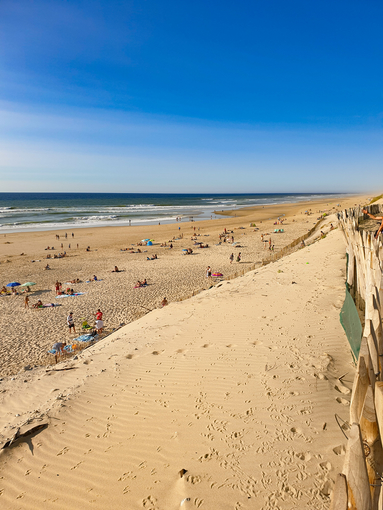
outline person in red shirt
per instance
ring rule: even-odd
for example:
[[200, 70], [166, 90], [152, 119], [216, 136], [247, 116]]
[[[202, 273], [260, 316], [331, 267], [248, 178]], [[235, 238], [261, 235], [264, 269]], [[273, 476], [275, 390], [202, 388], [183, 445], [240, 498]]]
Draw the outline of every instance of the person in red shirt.
[[103, 326], [104, 324], [102, 319], [103, 315], [103, 314], [100, 309], [98, 309], [95, 315], [96, 321], [96, 328], [99, 334], [101, 334], [103, 330]]

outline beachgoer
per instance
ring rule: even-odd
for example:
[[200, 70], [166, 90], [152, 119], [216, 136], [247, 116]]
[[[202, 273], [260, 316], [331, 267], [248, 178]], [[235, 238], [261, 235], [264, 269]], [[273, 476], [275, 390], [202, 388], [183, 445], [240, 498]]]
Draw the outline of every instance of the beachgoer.
[[69, 328], [69, 332], [70, 334], [73, 327], [73, 332], [76, 333], [74, 321], [73, 316], [73, 312], [70, 312], [67, 318], [67, 324]]
[[120, 272], [120, 271], [117, 266], [115, 266], [113, 271], [111, 272], [116, 272], [116, 273]]
[[58, 357], [61, 355], [63, 355], [63, 350], [66, 345], [66, 342], [58, 342], [53, 345], [52, 350], [55, 351], [55, 361], [57, 365]]
[[167, 300], [165, 296], [161, 303], [162, 307], [166, 306], [168, 305], [168, 301]]
[[38, 300], [38, 302], [32, 305], [32, 308], [39, 308], [43, 306], [43, 304], [41, 300]]
[[206, 270], [206, 276], [207, 278], [211, 278], [212, 273], [211, 268], [209, 265]]
[[330, 230], [333, 230], [334, 228], [333, 224], [331, 222], [330, 226]]
[[98, 332], [99, 333], [101, 334], [103, 330], [103, 326], [104, 324], [102, 319], [103, 315], [103, 314], [99, 308], [96, 313], [94, 315], [96, 319], [96, 328]]
[[55, 287], [56, 295], [59, 295], [60, 293], [61, 283], [56, 280]]
[[97, 276], [95, 275], [93, 275], [93, 279], [92, 277], [93, 281], [97, 281]]
[[383, 228], [383, 216], [376, 216], [372, 214], [371, 214], [365, 209], [362, 210], [363, 213], [368, 215], [370, 218], [381, 221], [381, 223], [378, 229], [375, 233], [374, 237], [375, 237], [376, 240], [381, 232], [382, 232]]
[[50, 270], [51, 269], [49, 265], [50, 264], [47, 264], [44, 269], [46, 270]]
[[27, 294], [24, 299], [25, 308], [29, 308], [29, 297]]
[[239, 263], [241, 260], [241, 252], [239, 252], [237, 256], [236, 261]]
[[232, 264], [234, 259], [234, 254], [232, 253], [229, 258], [230, 262], [230, 264]]

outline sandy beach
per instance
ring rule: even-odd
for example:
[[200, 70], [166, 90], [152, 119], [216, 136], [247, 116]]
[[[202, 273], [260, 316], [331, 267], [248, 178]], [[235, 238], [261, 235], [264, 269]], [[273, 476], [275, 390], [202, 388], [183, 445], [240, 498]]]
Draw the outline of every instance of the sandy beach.
[[[151, 312], [114, 333], [72, 359], [47, 369], [42, 367], [2, 380], [0, 424], [3, 441], [29, 419], [29, 427], [40, 424], [46, 426], [26, 441], [19, 440], [1, 452], [0, 496], [4, 509], [140, 508], [153, 509], [292, 509], [299, 508], [328, 509], [335, 473], [341, 471], [346, 440], [334, 417], [346, 420], [354, 370], [347, 340], [339, 321], [339, 313], [344, 297], [345, 273], [345, 246], [342, 232], [335, 228], [324, 238], [274, 263], [250, 271], [240, 278], [225, 281], [187, 300]], [[199, 269], [212, 259], [212, 267], [229, 256], [217, 247], [216, 254], [206, 257]], [[166, 260], [180, 269], [189, 257], [170, 255]], [[246, 247], [251, 236], [248, 228], [246, 232]], [[286, 223], [286, 234], [294, 221]], [[153, 301], [164, 293], [152, 295]], [[38, 309], [25, 314], [39, 314]], [[257, 231], [254, 243], [260, 241]]]
[[[259, 207], [249, 210], [236, 210], [218, 220], [137, 227], [120, 227], [77, 229], [65, 239], [63, 231], [57, 231], [61, 240], [56, 239], [56, 232], [15, 233], [2, 236], [0, 240], [0, 287], [12, 281], [21, 283], [30, 281], [37, 282], [31, 289], [29, 306], [41, 299], [44, 305], [52, 303], [59, 306], [38, 309], [24, 308], [24, 294], [13, 296], [0, 296], [0, 324], [2, 335], [0, 346], [0, 376], [13, 375], [26, 366], [51, 364], [54, 357], [46, 353], [55, 342], [65, 341], [69, 342], [79, 334], [69, 335], [65, 318], [73, 311], [77, 332], [81, 331], [82, 317], [94, 325], [94, 314], [99, 307], [104, 314], [105, 335], [123, 324], [127, 324], [160, 305], [164, 296], [170, 302], [188, 297], [219, 282], [219, 279], [208, 280], [205, 275], [207, 266], [229, 278], [251, 267], [258, 266], [270, 255], [269, 243], [261, 241], [261, 234], [272, 233], [264, 240], [271, 240], [275, 253], [309, 230], [317, 221], [323, 211], [332, 212], [338, 209], [339, 199], [327, 202], [314, 201], [306, 203]], [[82, 296], [56, 299], [55, 281], [61, 281], [63, 289], [71, 288]], [[218, 238], [225, 228], [234, 238], [235, 246]], [[343, 208], [365, 199], [349, 197], [341, 202]], [[145, 238], [154, 239], [153, 246], [137, 247], [137, 243]], [[66, 258], [50, 260], [45, 257], [66, 250]], [[193, 234], [210, 248], [198, 248], [191, 239]], [[147, 278], [148, 287], [135, 289], [136, 282]], [[182, 249], [193, 248], [193, 255], [184, 256]], [[278, 217], [284, 218], [284, 225], [273, 225]], [[85, 283], [95, 274], [100, 281]], [[122, 273], [111, 273], [116, 264]], [[281, 227], [285, 232], [274, 234], [274, 229]], [[78, 278], [82, 283], [76, 284], [66, 283]], [[322, 227], [328, 230], [330, 222], [325, 220]], [[134, 247], [135, 253], [120, 250]], [[236, 263], [236, 257], [241, 252], [241, 263]], [[233, 265], [229, 259], [231, 253], [235, 254]], [[159, 259], [148, 261], [156, 253]], [[43, 270], [48, 262], [51, 270]], [[311, 208], [312, 215], [303, 214]], [[165, 241], [168, 247], [160, 247]], [[171, 241], [174, 249], [168, 249]], [[49, 246], [56, 250], [44, 250]], [[139, 247], [143, 253], [136, 253]]]

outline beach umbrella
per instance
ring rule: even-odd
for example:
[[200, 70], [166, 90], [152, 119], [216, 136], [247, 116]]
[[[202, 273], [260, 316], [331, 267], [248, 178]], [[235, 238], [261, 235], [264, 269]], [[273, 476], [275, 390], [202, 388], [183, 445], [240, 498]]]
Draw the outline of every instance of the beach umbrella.
[[23, 287], [28, 287], [36, 285], [36, 283], [32, 282], [27, 282], [21, 285]]
[[5, 286], [8, 287], [13, 287], [20, 286], [20, 283], [16, 282], [13, 282], [9, 283]]
[[150, 241], [149, 237], [148, 239], [144, 239], [140, 242], [145, 242]]
[[189, 251], [186, 249], [182, 249], [182, 251]]
[[222, 273], [216, 272], [212, 274], [212, 276], [217, 277], [221, 277], [224, 275]]

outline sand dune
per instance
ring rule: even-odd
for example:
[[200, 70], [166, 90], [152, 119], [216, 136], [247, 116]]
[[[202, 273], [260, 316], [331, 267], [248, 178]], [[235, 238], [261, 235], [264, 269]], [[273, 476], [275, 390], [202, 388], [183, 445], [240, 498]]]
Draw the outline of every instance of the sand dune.
[[[335, 413], [346, 420], [353, 370], [347, 340], [339, 322], [339, 312], [344, 296], [345, 266], [344, 243], [340, 231], [333, 231], [324, 239], [277, 262], [250, 272], [238, 279], [227, 281], [188, 300], [151, 312], [81, 354], [78, 359], [58, 364], [57, 368], [72, 366], [74, 370], [47, 373], [41, 368], [6, 382], [1, 409], [2, 435], [6, 437], [35, 410], [35, 416], [44, 410], [49, 418], [49, 426], [28, 441], [21, 441], [1, 452], [0, 500], [4, 509], [124, 508], [135, 509], [263, 509], [328, 508], [330, 494], [336, 473], [341, 470], [345, 439], [334, 418]], [[341, 383], [337, 378], [346, 373]]]

